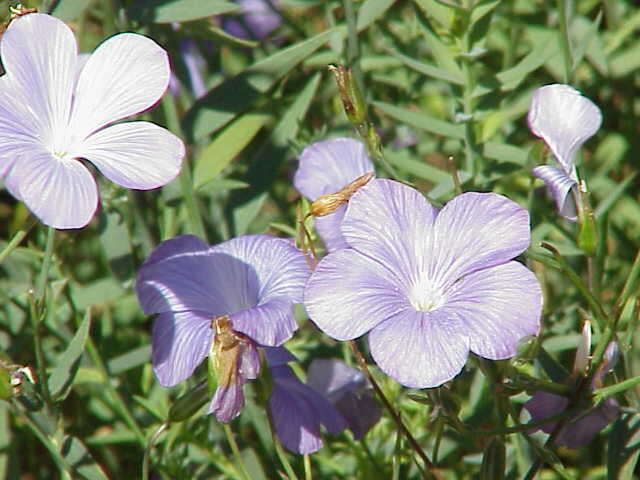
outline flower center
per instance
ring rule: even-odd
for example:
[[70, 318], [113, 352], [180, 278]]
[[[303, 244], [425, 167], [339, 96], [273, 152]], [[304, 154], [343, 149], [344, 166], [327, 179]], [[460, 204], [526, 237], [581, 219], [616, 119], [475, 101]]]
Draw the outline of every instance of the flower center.
[[416, 310], [426, 312], [434, 310], [442, 306], [445, 302], [445, 298], [443, 294], [437, 286], [425, 276], [426, 277], [419, 278], [417, 282], [415, 282], [409, 293], [409, 300], [411, 304]]

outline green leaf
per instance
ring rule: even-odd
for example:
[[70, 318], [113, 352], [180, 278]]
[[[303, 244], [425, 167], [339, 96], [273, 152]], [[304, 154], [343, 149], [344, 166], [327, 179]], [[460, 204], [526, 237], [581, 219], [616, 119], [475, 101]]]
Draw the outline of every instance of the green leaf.
[[454, 52], [448, 46], [441, 42], [437, 34], [434, 33], [421, 13], [417, 14], [418, 24], [421, 27], [421, 31], [425, 38], [426, 44], [439, 67], [450, 72], [459, 78], [463, 78], [462, 72], [456, 60]]
[[320, 83], [321, 76], [318, 72], [305, 86], [294, 102], [285, 113], [263, 148], [259, 152], [247, 179], [252, 188], [248, 191], [241, 193], [233, 212], [233, 218], [236, 235], [241, 235], [247, 232], [250, 225], [258, 214], [267, 196], [267, 192], [277, 173], [279, 166], [287, 152], [291, 141], [295, 139], [314, 97]]
[[464, 126], [458, 125], [442, 120], [438, 119], [427, 114], [417, 112], [382, 102], [373, 102], [373, 105], [391, 117], [416, 128], [430, 132], [440, 136], [449, 137], [462, 140], [464, 137]]
[[464, 84], [463, 78], [456, 74], [422, 62], [413, 59], [398, 52], [389, 50], [390, 54], [402, 61], [405, 65], [413, 70], [426, 76], [442, 80], [452, 84], [460, 85]]
[[249, 112], [241, 116], [228, 126], [204, 149], [195, 162], [193, 181], [196, 190], [206, 183], [215, 179], [226, 166], [248, 145], [258, 132], [271, 118], [269, 114]]
[[294, 67], [323, 45], [338, 29], [330, 29], [318, 35], [276, 53], [265, 59], [258, 62], [239, 74], [217, 86], [205, 96], [197, 101], [190, 111], [186, 115], [184, 122], [184, 131], [188, 133], [191, 138], [200, 139], [218, 130], [238, 115], [246, 110], [259, 98], [269, 90], [286, 74]]
[[530, 52], [513, 67], [496, 75], [496, 77], [502, 85], [502, 90], [510, 90], [514, 89], [531, 73], [543, 65], [546, 61], [559, 52], [559, 48], [560, 43], [555, 32], [546, 32], [541, 39]]
[[216, 15], [230, 13], [240, 11], [239, 5], [231, 2], [216, 0], [174, 0], [169, 2], [162, 0], [140, 0], [132, 5], [128, 10], [130, 18], [141, 23], [166, 23], [191, 21]]
[[107, 366], [108, 370], [111, 375], [118, 375], [132, 369], [148, 363], [151, 357], [151, 349], [150, 345], [145, 345], [140, 347], [132, 349], [125, 353], [109, 360]]
[[608, 437], [607, 474], [607, 480], [632, 480], [634, 478], [634, 473], [640, 454], [640, 414], [632, 414], [627, 416], [620, 418], [615, 422], [611, 432]]
[[61, 0], [56, 3], [54, 8], [50, 14], [65, 22], [72, 22], [79, 18], [90, 5], [93, 0]]
[[114, 275], [121, 283], [131, 279], [134, 275], [134, 268], [129, 233], [124, 216], [120, 212], [110, 208], [105, 208], [101, 210], [100, 219], [100, 233], [99, 237], [109, 266]]
[[609, 194], [600, 202], [594, 212], [596, 218], [599, 218], [607, 214], [610, 210], [620, 199], [636, 177], [637, 172], [634, 172], [626, 178], [623, 182], [616, 186], [613, 190], [609, 190]]
[[79, 365], [89, 333], [91, 322], [90, 310], [87, 310], [84, 318], [76, 333], [64, 352], [58, 360], [57, 364], [48, 380], [48, 384], [51, 396], [57, 400], [63, 400], [68, 394], [78, 369]]
[[88, 480], [107, 480], [107, 476], [100, 466], [94, 460], [87, 448], [81, 440], [75, 437], [67, 436], [62, 444], [61, 453], [67, 462], [75, 471], [77, 478], [82, 478]]
[[357, 23], [357, 29], [359, 32], [365, 29], [377, 20], [384, 15], [384, 14], [393, 4], [396, 0], [365, 0], [358, 10]]

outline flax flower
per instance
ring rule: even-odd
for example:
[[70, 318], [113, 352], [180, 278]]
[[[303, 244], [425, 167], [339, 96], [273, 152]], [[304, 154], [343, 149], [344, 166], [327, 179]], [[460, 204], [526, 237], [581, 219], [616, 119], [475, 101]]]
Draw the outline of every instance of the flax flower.
[[[619, 403], [613, 398], [608, 397], [595, 407], [569, 418], [555, 437], [555, 443], [574, 449], [590, 442], [597, 434], [601, 430], [616, 419], [620, 411]], [[533, 396], [523, 407], [531, 414], [532, 421], [539, 421], [560, 414], [570, 406], [568, 397], [553, 394], [548, 392], [538, 391]], [[572, 377], [568, 378], [567, 383], [575, 383], [576, 378], [587, 373], [591, 335], [590, 327], [587, 322], [583, 330], [583, 341], [577, 351]], [[605, 350], [604, 361], [600, 368], [594, 373], [590, 386], [590, 390], [602, 387], [605, 375], [613, 370], [617, 362], [619, 353], [617, 343], [611, 341]], [[552, 433], [556, 428], [558, 422], [550, 422], [532, 431], [540, 429], [547, 433]]]
[[307, 384], [315, 390], [328, 398], [345, 419], [356, 440], [360, 440], [379, 420], [382, 413], [372, 394], [372, 390], [363, 374], [342, 362], [332, 359], [314, 359], [310, 364], [307, 377]]
[[278, 11], [280, 7], [280, 0], [235, 0], [240, 5], [242, 14], [240, 20], [230, 16], [226, 17], [223, 26], [228, 33], [240, 38], [262, 40], [279, 27], [282, 23], [282, 19]]
[[310, 272], [304, 255], [288, 241], [264, 235], [253, 235], [236, 238], [211, 247], [195, 236], [185, 235], [165, 241], [154, 251], [141, 267], [137, 277], [136, 290], [140, 304], [147, 315], [155, 315], [152, 340], [152, 360], [156, 376], [163, 386], [173, 386], [191, 376], [196, 368], [207, 356], [212, 355], [218, 377], [218, 389], [208, 410], [221, 421], [229, 421], [239, 413], [244, 403], [241, 386], [248, 380], [256, 377], [260, 368], [257, 346], [277, 346], [289, 339], [297, 328], [292, 309], [293, 304], [302, 302], [302, 290]]
[[348, 426], [341, 414], [326, 396], [300, 381], [287, 363], [297, 359], [283, 348], [275, 349], [265, 349], [272, 377], [272, 391], [269, 400], [269, 410], [275, 432], [282, 444], [290, 451], [301, 454], [310, 454], [320, 449], [323, 445], [320, 430], [322, 425], [330, 434], [337, 434]]
[[6, 74], [0, 78], [0, 175], [11, 194], [23, 201], [44, 224], [61, 229], [83, 227], [90, 221], [98, 205], [98, 188], [90, 171], [80, 159], [89, 161], [110, 180], [124, 187], [145, 190], [159, 187], [171, 181], [179, 172], [185, 148], [181, 140], [163, 128], [149, 122], [114, 123], [150, 108], [158, 101], [168, 86], [170, 71], [167, 53], [151, 39], [138, 34], [124, 33], [113, 36], [100, 45], [86, 60], [79, 58], [76, 41], [71, 30], [60, 20], [44, 14], [27, 14], [12, 21], [0, 39], [0, 53]]
[[[299, 165], [294, 177], [294, 187], [309, 200], [313, 201], [324, 195], [334, 193], [340, 190], [362, 175], [374, 171], [374, 167], [367, 155], [365, 146], [359, 141], [348, 138], [337, 138], [314, 143], [304, 149], [299, 158]], [[346, 205], [342, 205], [333, 213], [315, 219], [315, 226], [328, 251], [333, 251], [347, 246], [341, 233], [340, 226], [346, 210]]]
[[530, 239], [529, 217], [527, 212], [509, 199], [493, 193], [465, 193], [453, 199], [440, 210], [432, 207], [418, 191], [394, 181], [375, 179], [356, 192], [350, 200], [342, 225], [342, 234], [349, 247], [331, 253], [319, 262], [305, 289], [305, 305], [310, 318], [328, 335], [338, 340], [352, 340], [367, 333], [372, 357], [383, 371], [403, 385], [416, 388], [436, 387], [456, 376], [463, 367], [470, 352], [489, 359], [504, 359], [514, 355], [520, 338], [538, 333], [542, 302], [541, 288], [533, 273], [513, 259], [528, 247]]
[[541, 87], [534, 93], [528, 115], [529, 126], [534, 135], [544, 140], [558, 162], [560, 166], [538, 166], [533, 169], [534, 175], [545, 182], [562, 216], [575, 222], [577, 216], [575, 200], [571, 192], [578, 182], [574, 155], [583, 143], [596, 133], [602, 122], [601, 112], [597, 106], [574, 88], [563, 84], [554, 84]]

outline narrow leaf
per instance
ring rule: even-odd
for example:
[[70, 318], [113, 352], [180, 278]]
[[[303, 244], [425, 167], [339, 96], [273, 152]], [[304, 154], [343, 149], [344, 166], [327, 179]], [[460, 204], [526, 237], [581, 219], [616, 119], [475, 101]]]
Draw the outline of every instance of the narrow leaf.
[[239, 5], [231, 2], [216, 0], [174, 0], [169, 2], [160, 0], [140, 0], [128, 9], [129, 14], [132, 19], [142, 23], [166, 23], [191, 21], [216, 15], [240, 11]]
[[396, 0], [365, 0], [363, 4], [358, 8], [357, 29], [359, 32], [365, 29], [385, 14], [385, 13], [393, 4]]

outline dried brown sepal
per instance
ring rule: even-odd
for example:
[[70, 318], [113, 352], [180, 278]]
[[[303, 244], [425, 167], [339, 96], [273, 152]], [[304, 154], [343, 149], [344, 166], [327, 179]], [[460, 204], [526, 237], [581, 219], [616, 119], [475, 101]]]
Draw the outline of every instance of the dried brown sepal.
[[329, 65], [328, 68], [334, 75], [338, 88], [345, 112], [350, 121], [355, 125], [360, 125], [366, 122], [367, 115], [366, 108], [362, 94], [353, 76], [350, 68], [342, 65]]
[[244, 350], [251, 342], [246, 336], [233, 330], [230, 318], [226, 316], [215, 317], [212, 321], [212, 327], [215, 331], [213, 350], [214, 360], [214, 364], [219, 385], [225, 386], [235, 383], [237, 380], [240, 358]]
[[375, 175], [372, 171], [359, 177], [339, 191], [334, 193], [321, 196], [311, 204], [310, 211], [306, 216], [311, 216], [320, 217], [328, 215], [332, 213], [342, 205], [348, 202], [352, 195], [360, 188], [367, 184]]

